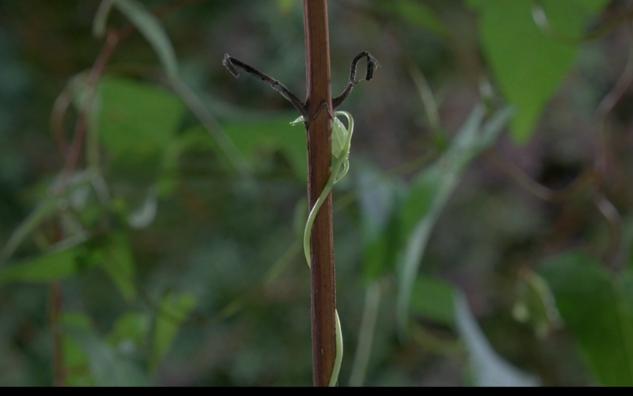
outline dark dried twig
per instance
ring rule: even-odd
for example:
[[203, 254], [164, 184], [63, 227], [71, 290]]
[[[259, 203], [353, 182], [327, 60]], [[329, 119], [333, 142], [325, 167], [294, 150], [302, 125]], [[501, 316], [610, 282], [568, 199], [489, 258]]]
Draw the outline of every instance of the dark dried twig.
[[247, 64], [227, 54], [225, 54], [223, 61], [223, 65], [235, 78], [239, 78], [240, 73], [239, 73], [238, 68], [260, 79], [271, 87], [275, 91], [291, 103], [296, 110], [307, 120], [307, 110], [306, 105], [281, 82], [260, 71], [254, 67]]
[[345, 100], [357, 84], [362, 81], [356, 78], [358, 66], [358, 62], [365, 57], [367, 63], [366, 74], [364, 80], [369, 81], [373, 78], [373, 74], [375, 70], [379, 65], [376, 59], [367, 51], [363, 51], [354, 58], [351, 64], [350, 73], [350, 77], [347, 85], [341, 94], [332, 100], [332, 105], [334, 109], [337, 109]]

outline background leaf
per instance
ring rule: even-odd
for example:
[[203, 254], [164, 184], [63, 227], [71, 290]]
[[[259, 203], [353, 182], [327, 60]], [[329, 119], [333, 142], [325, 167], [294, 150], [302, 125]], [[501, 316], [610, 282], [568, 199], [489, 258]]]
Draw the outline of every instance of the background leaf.
[[450, 146], [440, 159], [419, 175], [414, 182], [409, 193], [400, 210], [399, 216], [401, 229], [402, 247], [398, 261], [399, 280], [398, 303], [398, 319], [401, 333], [406, 333], [410, 301], [420, 262], [423, 256], [432, 230], [439, 216], [457, 185], [462, 172], [466, 165], [482, 150], [492, 143], [512, 113], [507, 109], [498, 112], [483, 126], [484, 108], [479, 105], [471, 114]]
[[438, 35], [443, 36], [447, 34], [447, 28], [431, 8], [430, 8], [423, 2], [415, 0], [395, 0], [388, 3], [381, 1], [377, 2], [384, 12], [396, 14], [398, 16], [408, 23], [421, 28], [426, 29]]
[[457, 289], [447, 282], [440, 279], [428, 276], [422, 276], [416, 281], [412, 303], [412, 311], [419, 316], [434, 323], [446, 326], [456, 331], [469, 357], [469, 366], [475, 386], [535, 386], [540, 383], [534, 376], [524, 373], [513, 366], [495, 352], [477, 322], [464, 295]]
[[[563, 41], [547, 34], [536, 25], [532, 16], [533, 7], [535, 3], [531, 0], [470, 0], [469, 4], [480, 13], [479, 25], [480, 37], [485, 55], [501, 89], [510, 104], [514, 105], [517, 111], [512, 123], [513, 135], [519, 140], [524, 141], [529, 138], [547, 102], [557, 90], [573, 64], [577, 53], [577, 45]], [[579, 37], [590, 18], [594, 16], [607, 4], [607, 0], [542, 0], [542, 5], [556, 31], [568, 37]]]
[[178, 72], [178, 67], [175, 53], [167, 35], [158, 20], [149, 12], [145, 8], [142, 4], [134, 0], [114, 0], [114, 6], [118, 8], [134, 25], [151, 45], [158, 56], [168, 76], [173, 77], [177, 76]]
[[101, 266], [111, 278], [123, 296], [127, 301], [131, 301], [136, 297], [135, 276], [135, 268], [131, 250], [127, 237], [120, 233], [109, 237], [102, 250], [101, 259], [102, 261]]
[[413, 292], [412, 298], [411, 309], [415, 314], [440, 324], [455, 328], [455, 291], [453, 286], [443, 280], [434, 278], [425, 275], [419, 277], [416, 281]]
[[195, 297], [187, 293], [178, 294], [170, 293], [162, 299], [159, 308], [158, 315], [154, 326], [153, 345], [152, 355], [150, 364], [153, 368], [157, 367], [167, 353], [181, 325], [187, 318], [196, 305], [196, 301]]
[[455, 313], [457, 326], [461, 337], [469, 352], [471, 362], [471, 366], [477, 386], [505, 386], [509, 387], [526, 386], [535, 386], [539, 384], [537, 380], [533, 377], [520, 371], [499, 357], [491, 347], [478, 325], [469, 307], [466, 298], [458, 294], [456, 301], [456, 309]]
[[363, 245], [363, 270], [365, 278], [370, 282], [388, 273], [395, 267], [397, 240], [398, 236], [397, 211], [405, 191], [404, 186], [392, 180], [369, 164], [359, 161], [355, 161], [358, 177], [357, 185], [358, 197], [360, 202]]
[[559, 311], [566, 326], [572, 333], [586, 362], [598, 381], [603, 385], [620, 386], [633, 385], [633, 276], [629, 270], [622, 276], [610, 273], [601, 268], [598, 261], [581, 253], [571, 252], [550, 259], [544, 263], [541, 271], [554, 293]]
[[297, 117], [290, 113], [283, 113], [279, 115], [242, 120], [231, 119], [223, 122], [224, 131], [253, 170], [257, 171], [264, 167], [262, 159], [271, 158], [271, 153], [280, 152], [285, 157], [294, 173], [301, 180], [307, 180], [307, 164], [305, 131], [298, 127], [291, 127], [290, 122]]
[[179, 99], [164, 90], [149, 84], [140, 83], [127, 79], [107, 77], [101, 82], [100, 91], [102, 105], [99, 128], [103, 142], [117, 168], [145, 166], [143, 167], [157, 167], [181, 120], [184, 108]]
[[16, 263], [7, 265], [0, 269], [0, 284], [16, 282], [31, 283], [47, 283], [53, 281], [60, 280], [74, 275], [83, 269], [94, 265], [95, 261], [89, 259], [89, 255], [84, 245], [74, 245], [69, 247], [64, 247], [39, 256]]
[[65, 328], [75, 344], [81, 348], [82, 355], [87, 357], [92, 379], [96, 386], [145, 386], [149, 383], [139, 366], [120, 354], [116, 349], [111, 346], [98, 334], [95, 331], [86, 316], [74, 314], [71, 320], [66, 319], [64, 322]]

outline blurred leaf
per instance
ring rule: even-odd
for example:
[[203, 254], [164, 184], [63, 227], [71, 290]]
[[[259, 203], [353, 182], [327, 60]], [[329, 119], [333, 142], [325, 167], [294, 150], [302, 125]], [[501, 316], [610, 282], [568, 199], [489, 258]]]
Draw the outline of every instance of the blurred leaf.
[[[480, 13], [479, 29], [484, 53], [489, 62], [502, 91], [511, 105], [516, 107], [517, 113], [512, 124], [514, 138], [523, 141], [529, 138], [547, 102], [557, 90], [561, 82], [574, 62], [577, 51], [577, 45], [565, 42], [545, 33], [535, 24], [532, 14], [534, 4], [533, 0], [469, 0], [469, 4]], [[541, 3], [556, 31], [570, 37], [576, 37], [580, 35], [589, 19], [596, 14], [607, 4], [607, 0], [542, 0]]]
[[156, 167], [179, 124], [184, 108], [179, 99], [166, 91], [151, 85], [135, 82], [131, 80], [110, 77], [106, 77], [102, 82], [100, 88], [102, 107], [100, 118], [100, 131], [105, 147], [109, 150], [113, 161], [122, 168], [141, 164]]
[[33, 258], [25, 260], [19, 263], [7, 265], [0, 269], [0, 284], [16, 282], [37, 283], [46, 283], [66, 278], [74, 275], [80, 271], [93, 265], [95, 261], [90, 259], [87, 250], [83, 244], [76, 244], [71, 246], [67, 246]]
[[289, 113], [274, 117], [249, 120], [229, 120], [223, 124], [224, 130], [252, 169], [259, 169], [262, 165], [262, 155], [273, 153], [277, 151], [281, 152], [288, 161], [295, 174], [302, 180], [307, 180], [306, 136], [303, 130], [291, 127], [290, 123], [295, 117]]
[[493, 349], [479, 327], [472, 313], [464, 296], [450, 284], [442, 280], [424, 276], [416, 281], [412, 303], [412, 309], [416, 314], [446, 326], [456, 329], [470, 356], [470, 366], [477, 386], [533, 386], [538, 385], [538, 381], [533, 377], [522, 372], [513, 367], [497, 354]]
[[138, 349], [146, 343], [146, 339], [149, 333], [150, 323], [148, 315], [141, 312], [128, 312], [119, 317], [115, 323], [107, 339], [111, 345], [120, 350], [130, 351], [130, 349]]
[[153, 351], [150, 363], [151, 367], [155, 369], [160, 363], [167, 353], [182, 324], [193, 310], [196, 304], [196, 300], [193, 295], [186, 293], [177, 294], [171, 293], [164, 297], [159, 306], [159, 309], [154, 328], [153, 345]]
[[466, 298], [462, 294], [457, 294], [455, 299], [456, 305], [455, 318], [460, 335], [468, 350], [470, 356], [471, 366], [477, 386], [505, 386], [509, 387], [518, 386], [537, 386], [540, 382], [535, 378], [522, 372], [517, 369], [498, 356], [491, 346], [479, 327], [468, 305]]
[[241, 176], [247, 176], [249, 170], [244, 160], [235, 145], [228, 136], [209, 109], [209, 104], [202, 100], [201, 96], [182, 79], [176, 76], [169, 79], [169, 84], [172, 89], [186, 105], [193, 115], [195, 115], [206, 131], [207, 137], [211, 137], [214, 144], [213, 148], [217, 149], [223, 156], [231, 166], [233, 170], [237, 171]]
[[[68, 386], [94, 386], [94, 381], [90, 371], [88, 355], [84, 352], [79, 344], [64, 330], [63, 339], [64, 363], [67, 375], [66, 381]], [[85, 330], [89, 330], [91, 325], [89, 318], [85, 315], [78, 313], [73, 313], [67, 312], [62, 316], [61, 323], [64, 328], [77, 328]]]
[[79, 362], [82, 362], [83, 356], [87, 356], [92, 378], [96, 386], [140, 386], [147, 385], [148, 380], [138, 366], [120, 355], [114, 348], [110, 346], [98, 335], [90, 324], [88, 318], [82, 315], [73, 315], [72, 320], [65, 319], [65, 332], [76, 344], [80, 348], [82, 353], [77, 355]]
[[362, 217], [363, 253], [363, 270], [366, 277], [370, 282], [383, 275], [395, 266], [395, 252], [397, 240], [397, 226], [395, 214], [403, 192], [403, 187], [369, 165], [361, 162], [357, 167], [359, 176], [357, 185]]
[[298, 5], [298, 2], [295, 0], [277, 0], [277, 5], [279, 9], [282, 14], [288, 14], [292, 9], [294, 7]]
[[38, 205], [20, 224], [13, 232], [0, 253], [0, 262], [10, 258], [22, 243], [40, 224], [57, 210], [59, 203], [59, 199], [55, 198], [48, 198], [41, 201]]
[[[53, 216], [62, 205], [69, 204], [78, 209], [87, 193], [86, 187], [94, 180], [94, 175], [90, 172], [81, 171], [66, 177], [58, 176], [54, 180], [43, 192], [38, 204], [28, 216], [14, 229], [6, 243], [0, 252], [0, 263], [10, 258], [27, 238], [46, 220]], [[64, 189], [64, 194], [60, 195], [51, 191], [58, 191], [62, 182], [67, 184]]]
[[64, 355], [68, 377], [68, 384], [74, 386], [134, 386], [143, 385], [147, 382], [137, 366], [124, 359], [102, 341], [99, 336], [95, 333], [90, 320], [86, 315], [78, 313], [65, 313], [62, 319], [64, 330]]
[[158, 207], [158, 199], [157, 194], [154, 188], [150, 188], [142, 204], [128, 216], [128, 223], [132, 228], [139, 229], [148, 227], [154, 220], [156, 216]]
[[393, 0], [388, 2], [380, 1], [376, 3], [379, 8], [383, 12], [393, 13], [397, 15], [409, 24], [428, 30], [438, 35], [443, 36], [447, 34], [447, 28], [437, 16], [434, 11], [422, 2], [418, 0]]
[[[168, 76], [173, 77], [178, 74], [178, 66], [174, 50], [168, 37], [159, 21], [140, 3], [134, 0], [114, 0], [113, 5], [122, 12], [139, 31], [150, 44], [158, 56]], [[95, 31], [104, 30], [101, 26], [105, 24], [106, 15], [102, 16], [99, 12], [95, 21]]]
[[127, 237], [121, 233], [110, 236], [100, 252], [101, 266], [111, 278], [125, 299], [129, 302], [136, 298], [135, 276], [135, 268], [131, 250]]
[[433, 278], [426, 276], [421, 276], [416, 280], [412, 298], [411, 308], [414, 313], [425, 318], [446, 326], [454, 327], [455, 323], [455, 292], [453, 286], [442, 280]]
[[399, 213], [402, 241], [402, 249], [399, 254], [398, 264], [399, 276], [398, 317], [401, 332], [405, 334], [408, 318], [410, 301], [420, 262], [423, 256], [432, 230], [438, 218], [459, 181], [462, 172], [468, 163], [480, 152], [492, 144], [511, 115], [510, 109], [502, 110], [493, 115], [489, 121], [484, 124], [484, 108], [478, 105], [473, 111], [456, 137], [442, 157], [417, 177]]
[[604, 385], [615, 386], [633, 385], [633, 275], [629, 270], [621, 277], [601, 269], [599, 261], [580, 253], [572, 252], [551, 259], [544, 263], [541, 272], [553, 290], [558, 308], [565, 324], [573, 335], [585, 360], [599, 382]]
[[551, 290], [543, 278], [533, 271], [526, 269], [521, 272], [517, 298], [512, 309], [513, 316], [517, 321], [530, 324], [538, 337], [543, 338], [560, 326], [561, 321], [554, 297]]

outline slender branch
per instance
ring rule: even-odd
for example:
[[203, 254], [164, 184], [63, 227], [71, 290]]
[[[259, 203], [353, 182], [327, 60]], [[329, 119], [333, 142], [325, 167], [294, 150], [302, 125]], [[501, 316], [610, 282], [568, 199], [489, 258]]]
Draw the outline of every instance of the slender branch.
[[73, 143], [67, 157], [64, 172], [66, 179], [76, 170], [87, 131], [89, 128], [89, 122], [90, 114], [93, 110], [99, 82], [105, 72], [106, 68], [116, 49], [120, 40], [118, 33], [114, 32], [110, 32], [107, 37], [105, 44], [98, 56], [89, 74], [87, 84], [89, 91], [87, 101], [83, 110], [80, 114], [75, 127], [75, 135]]
[[256, 68], [243, 62], [238, 59], [233, 57], [226, 53], [223, 60], [224, 67], [236, 78], [239, 78], [240, 73], [239, 73], [238, 68], [258, 78], [268, 85], [285, 99], [290, 102], [293, 106], [306, 120], [308, 119], [306, 105], [282, 83], [279, 81], [262, 72]]
[[225, 155], [228, 161], [244, 176], [248, 175], [249, 171], [248, 165], [233, 142], [228, 136], [221, 126], [193, 89], [188, 86], [180, 77], [167, 77], [165, 80], [167, 85], [177, 94], [189, 109], [202, 124], [208, 133], [217, 143], [220, 148], [221, 153]]
[[367, 51], [363, 51], [356, 56], [351, 63], [349, 80], [345, 88], [340, 95], [333, 99], [332, 102], [333, 108], [336, 109], [344, 102], [353, 89], [361, 80], [356, 78], [358, 66], [358, 62], [365, 57], [367, 66], [364, 81], [370, 81], [373, 77], [374, 71], [379, 65], [376, 59]]

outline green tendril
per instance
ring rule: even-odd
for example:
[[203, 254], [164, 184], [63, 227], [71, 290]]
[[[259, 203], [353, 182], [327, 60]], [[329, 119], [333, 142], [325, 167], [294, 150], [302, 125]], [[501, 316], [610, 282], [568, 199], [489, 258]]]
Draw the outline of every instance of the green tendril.
[[[344, 178], [348, 172], [349, 168], [349, 158], [351, 147], [351, 143], [354, 126], [354, 120], [350, 113], [342, 111], [336, 111], [333, 119], [332, 132], [332, 156], [330, 176], [324, 188], [309, 213], [305, 226], [303, 243], [304, 253], [307, 265], [311, 269], [311, 256], [310, 241], [313, 227], [317, 214], [329, 195], [334, 185]], [[336, 344], [336, 353], [335, 360], [330, 379], [329, 386], [335, 386], [337, 382], [343, 358], [343, 339], [340, 319], [337, 311], [335, 308]], [[293, 125], [304, 121], [303, 117], [299, 117], [290, 124]], [[347, 128], [342, 121], [337, 118], [341, 115], [347, 119]]]

